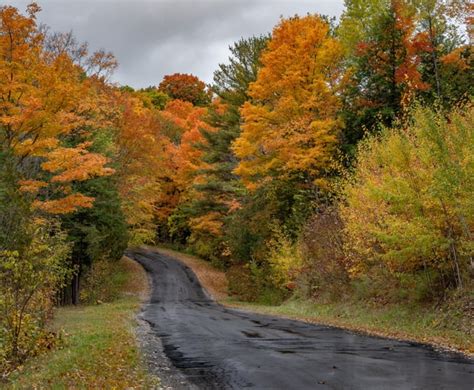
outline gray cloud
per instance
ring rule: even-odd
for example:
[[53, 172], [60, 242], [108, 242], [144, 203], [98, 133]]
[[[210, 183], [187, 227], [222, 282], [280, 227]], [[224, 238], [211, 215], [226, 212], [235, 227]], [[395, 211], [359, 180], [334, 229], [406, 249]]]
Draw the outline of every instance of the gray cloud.
[[[42, 8], [39, 21], [50, 26], [53, 31], [73, 31], [79, 41], [88, 41], [92, 49], [104, 48], [113, 52], [117, 58], [120, 65], [113, 77], [113, 81], [135, 87], [141, 87], [158, 84], [164, 75], [177, 72], [193, 73], [208, 83], [212, 81], [212, 75], [218, 64], [226, 61], [229, 53], [227, 47], [239, 38], [268, 33], [279, 20], [280, 16], [288, 17], [296, 14], [319, 13], [338, 17], [343, 9], [343, 0], [202, 0], [198, 1], [182, 0], [36, 0]], [[6, 1], [0, 0], [0, 4], [14, 5], [23, 11], [30, 0], [16, 0]]]

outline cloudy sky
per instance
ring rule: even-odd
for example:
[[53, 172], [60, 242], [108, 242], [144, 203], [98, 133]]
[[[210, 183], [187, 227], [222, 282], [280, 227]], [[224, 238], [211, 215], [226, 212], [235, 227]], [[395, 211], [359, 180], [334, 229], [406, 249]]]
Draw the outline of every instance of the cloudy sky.
[[[228, 46], [240, 38], [270, 32], [281, 16], [302, 15], [315, 12], [332, 16], [339, 16], [343, 7], [343, 0], [166, 0], [36, 0], [42, 9], [38, 20], [50, 26], [53, 31], [72, 31], [80, 41], [87, 41], [92, 49], [104, 48], [113, 52], [121, 65], [113, 77], [113, 81], [130, 85], [136, 88], [159, 84], [163, 75], [177, 72], [192, 73], [207, 82], [211, 82], [213, 73], [218, 63], [225, 62], [229, 54]], [[0, 4], [14, 5], [23, 11], [30, 0], [0, 0]]]

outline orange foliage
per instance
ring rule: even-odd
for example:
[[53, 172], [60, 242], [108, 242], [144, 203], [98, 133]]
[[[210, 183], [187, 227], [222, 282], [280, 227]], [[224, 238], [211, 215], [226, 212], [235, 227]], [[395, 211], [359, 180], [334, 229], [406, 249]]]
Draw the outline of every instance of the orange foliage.
[[327, 165], [337, 140], [338, 131], [341, 125], [336, 117], [339, 101], [337, 94], [341, 72], [342, 48], [338, 41], [330, 36], [328, 24], [318, 16], [309, 15], [301, 18], [297, 17], [284, 20], [274, 29], [272, 38], [261, 58], [262, 68], [255, 83], [251, 84], [249, 94], [252, 102], [246, 102], [241, 111], [244, 121], [241, 136], [234, 142], [234, 152], [241, 160], [236, 170], [248, 188], [254, 188], [258, 182], [267, 180], [276, 175], [286, 175], [296, 171], [305, 171], [317, 177]]
[[65, 214], [70, 213], [76, 211], [80, 207], [87, 208], [91, 208], [93, 205], [94, 198], [78, 193], [74, 193], [57, 200], [52, 200], [42, 201], [36, 200], [32, 205], [46, 212], [53, 214]]
[[402, 34], [402, 40], [404, 48], [406, 52], [404, 56], [403, 61], [398, 67], [395, 72], [395, 79], [398, 84], [405, 84], [405, 94], [409, 94], [413, 91], [420, 90], [422, 91], [430, 88], [429, 84], [422, 81], [422, 76], [418, 69], [421, 62], [420, 53], [430, 52], [434, 50], [426, 32], [415, 33], [415, 19], [414, 15], [410, 13], [408, 8], [400, 1], [393, 1], [396, 21], [395, 26]]
[[[101, 155], [88, 152], [86, 143], [72, 148], [63, 145], [64, 137], [73, 134], [78, 134], [85, 125], [100, 125], [95, 118], [101, 118], [93, 111], [99, 111], [95, 91], [92, 80], [83, 80], [83, 71], [66, 53], [54, 54], [45, 50], [43, 46], [44, 38], [36, 26], [36, 14], [41, 9], [34, 3], [28, 7], [29, 16], [22, 16], [15, 7], [0, 7], [0, 123], [3, 129], [0, 135], [0, 141], [4, 148], [12, 150], [18, 157], [19, 162], [34, 158], [41, 158], [43, 170], [54, 173], [49, 183], [59, 182], [63, 183], [86, 180], [94, 176], [110, 175], [114, 170], [104, 167], [108, 160]], [[63, 198], [57, 191], [59, 187], [49, 186], [50, 195], [54, 193], [54, 201], [43, 202], [38, 198], [35, 204], [48, 212], [55, 213], [73, 212], [77, 207], [92, 207], [91, 199], [80, 194], [71, 194]], [[46, 183], [30, 178], [21, 185], [23, 190], [35, 194], [39, 188], [46, 188]]]
[[441, 62], [446, 65], [453, 65], [461, 71], [466, 71], [470, 69], [469, 58], [465, 55], [466, 51], [471, 55], [471, 49], [468, 45], [467, 47], [460, 47], [455, 49], [446, 55], [441, 58]]
[[150, 233], [154, 230], [153, 218], [157, 211], [157, 204], [160, 198], [162, 191], [160, 184], [162, 178], [168, 170], [168, 161], [165, 155], [169, 141], [161, 133], [161, 125], [158, 114], [152, 110], [144, 107], [142, 101], [138, 98], [125, 94], [120, 97], [120, 102], [123, 109], [119, 117], [119, 135], [117, 139], [119, 170], [118, 174], [120, 178], [119, 192], [123, 200], [123, 208], [129, 224], [136, 229]]
[[179, 145], [169, 144], [169, 151], [175, 168], [174, 181], [183, 189], [189, 186], [196, 170], [203, 167], [203, 162], [201, 161], [202, 151], [196, 147], [205, 140], [200, 130], [212, 131], [211, 127], [204, 121], [205, 116], [207, 113], [207, 109], [193, 106], [191, 103], [177, 100], [168, 103], [162, 115], [176, 126], [181, 129], [181, 139]]

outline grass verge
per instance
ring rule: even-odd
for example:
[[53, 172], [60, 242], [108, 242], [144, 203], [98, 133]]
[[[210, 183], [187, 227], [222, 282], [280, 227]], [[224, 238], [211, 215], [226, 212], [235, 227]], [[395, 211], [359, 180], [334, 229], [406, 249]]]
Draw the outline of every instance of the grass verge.
[[[447, 349], [459, 351], [472, 356], [474, 352], [474, 338], [471, 332], [460, 328], [460, 318], [455, 318], [466, 315], [448, 308], [440, 309], [435, 311], [432, 307], [397, 305], [378, 306], [366, 304], [360, 301], [347, 301], [331, 303], [321, 303], [298, 299], [291, 299], [278, 306], [272, 306], [243, 302], [229, 296], [227, 292], [227, 285], [224, 272], [214, 269], [210, 263], [192, 256], [168, 249], [150, 247], [149, 249], [178, 258], [193, 269], [201, 283], [221, 304], [231, 307], [266, 314], [301, 320], [307, 322], [333, 326], [373, 335], [430, 344]], [[452, 321], [443, 321], [447, 318], [452, 318]]]
[[138, 264], [124, 257], [116, 266], [117, 280], [122, 280], [121, 293], [119, 298], [111, 302], [98, 305], [58, 308], [51, 328], [62, 333], [63, 341], [58, 348], [31, 360], [11, 375], [8, 387], [14, 389], [113, 389], [144, 388], [148, 389], [157, 387], [157, 380], [149, 375], [141, 359], [134, 334], [135, 316], [142, 298], [147, 294], [148, 284], [146, 274]]

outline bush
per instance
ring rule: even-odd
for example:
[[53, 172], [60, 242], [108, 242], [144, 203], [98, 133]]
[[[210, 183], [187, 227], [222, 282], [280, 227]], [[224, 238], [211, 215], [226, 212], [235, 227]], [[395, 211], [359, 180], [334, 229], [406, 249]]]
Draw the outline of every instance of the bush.
[[118, 298], [123, 285], [126, 281], [126, 273], [121, 270], [116, 261], [106, 260], [100, 260], [93, 263], [85, 276], [80, 294], [81, 302], [86, 303], [95, 304], [103, 302], [110, 302]]
[[443, 114], [420, 108], [415, 111], [412, 123], [405, 129], [384, 131], [381, 136], [368, 139], [360, 146], [354, 175], [347, 181], [343, 191], [344, 201], [339, 207], [345, 230], [347, 251], [350, 255], [348, 266], [351, 276], [355, 277], [376, 275], [395, 285], [416, 286], [427, 283], [429, 287], [420, 288], [419, 298], [444, 294], [447, 288], [463, 286], [472, 277], [474, 248], [472, 236], [474, 224], [474, 109], [472, 103], [463, 110], [456, 110], [447, 119]]
[[264, 264], [257, 265], [254, 261], [243, 265], [233, 265], [227, 270], [226, 275], [228, 282], [229, 293], [240, 300], [250, 302], [258, 302], [264, 304], [273, 305], [280, 304], [289, 294], [289, 289], [277, 287], [272, 279], [271, 269], [268, 264]]
[[299, 284], [301, 290], [306, 296], [314, 298], [323, 295], [332, 298], [338, 297], [348, 288], [349, 280], [348, 274], [346, 268], [346, 261], [343, 243], [343, 225], [336, 208], [329, 207], [314, 215], [306, 224], [301, 235], [299, 243], [299, 247], [302, 258], [302, 266]]
[[298, 246], [279, 229], [275, 227], [272, 239], [268, 242], [269, 250], [269, 260], [268, 258], [271, 273], [270, 277], [275, 288], [282, 290], [290, 290], [294, 289], [296, 279], [301, 272], [302, 264], [302, 260]]
[[71, 270], [67, 268], [66, 262], [70, 249], [66, 242], [65, 234], [59, 229], [58, 225], [44, 220], [35, 219], [25, 229], [25, 233], [32, 238], [29, 244], [16, 250], [0, 250], [0, 311], [2, 315], [0, 319], [0, 371], [6, 373], [17, 365], [22, 363], [27, 357], [37, 354], [42, 349], [49, 346], [54, 338], [45, 328], [46, 323], [52, 314], [52, 309], [59, 291], [63, 286], [66, 279], [71, 274]]

